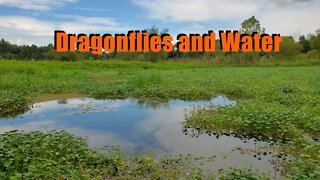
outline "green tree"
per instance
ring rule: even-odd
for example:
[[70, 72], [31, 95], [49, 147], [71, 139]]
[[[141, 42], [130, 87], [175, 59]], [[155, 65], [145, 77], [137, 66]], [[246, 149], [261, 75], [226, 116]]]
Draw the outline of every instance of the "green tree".
[[169, 30], [168, 28], [163, 28], [160, 32], [159, 28], [155, 27], [157, 26], [152, 26], [151, 28], [147, 28], [146, 31], [150, 34], [158, 34], [156, 35], [168, 34]]
[[[241, 23], [241, 27], [240, 30], [242, 34], [247, 34], [251, 35], [254, 33], [264, 34], [265, 32], [265, 28], [262, 28], [260, 24], [259, 20], [256, 19], [255, 16], [251, 16], [251, 17], [245, 20]], [[263, 52], [259, 53], [257, 52], [253, 52], [247, 53], [249, 52], [243, 53], [244, 52], [240, 52], [238, 53], [232, 55], [232, 56], [242, 62], [238, 62], [240, 63], [246, 63], [244, 64], [253, 63], [257, 63], [261, 56], [265, 55], [264, 54]]]
[[316, 34], [312, 34], [309, 36], [310, 42], [310, 46], [311, 44], [312, 49], [315, 49], [319, 51], [320, 53], [320, 29], [316, 31]]
[[287, 37], [283, 37], [282, 41], [280, 45], [280, 50], [279, 52], [280, 58], [288, 60], [292, 59], [298, 54], [299, 50], [299, 44], [298, 44], [294, 41], [293, 37], [289, 36], [285, 36]]
[[302, 53], [306, 53], [311, 50], [311, 46], [309, 41], [306, 39], [304, 35], [303, 35], [299, 37], [299, 42], [298, 42], [300, 46], [300, 52]]
[[256, 19], [255, 16], [253, 16], [248, 19], [247, 19], [242, 22], [240, 31], [244, 34], [248, 34], [250, 35], [254, 32], [256, 32], [260, 34], [266, 33], [265, 32], [265, 28], [261, 28], [259, 20]]
[[[157, 61], [163, 60], [168, 58], [169, 53], [162, 51], [158, 52], [151, 52], [145, 53], [145, 59], [148, 61], [156, 62]], [[169, 30], [168, 28], [164, 28], [160, 31], [156, 26], [152, 26], [150, 29], [146, 29], [146, 31], [150, 34], [148, 35], [153, 34], [161, 35], [164, 34], [168, 34]]]

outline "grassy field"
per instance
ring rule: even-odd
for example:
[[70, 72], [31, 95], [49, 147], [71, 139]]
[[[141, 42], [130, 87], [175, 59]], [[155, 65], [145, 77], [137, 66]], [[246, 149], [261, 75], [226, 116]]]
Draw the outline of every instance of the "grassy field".
[[252, 137], [284, 144], [286, 148], [279, 148], [279, 153], [288, 153], [293, 155], [293, 161], [288, 166], [290, 172], [288, 176], [293, 179], [316, 178], [320, 177], [320, 148], [319, 144], [320, 132], [320, 66], [295, 67], [291, 66], [249, 65], [240, 67], [230, 66], [219, 66], [198, 61], [184, 63], [166, 62], [159, 63], [112, 61], [103, 62], [95, 61], [68, 62], [0, 61], [0, 117], [14, 116], [27, 110], [31, 103], [57, 97], [81, 97], [85, 96], [97, 98], [126, 98], [130, 97], [139, 98], [184, 99], [192, 100], [199, 99], [209, 99], [217, 95], [224, 95], [237, 101], [236, 105], [221, 108], [199, 109], [187, 116], [186, 126], [194, 127], [203, 132], [233, 133], [239, 136]]
[[44, 94], [46, 98], [50, 98], [50, 94], [62, 93], [67, 94], [73, 93], [69, 96], [88, 96], [98, 98], [122, 98], [133, 97], [137, 98], [152, 97], [157, 97], [165, 99], [207, 99], [218, 94], [223, 94], [229, 97], [248, 98], [268, 97], [278, 93], [284, 88], [292, 88], [306, 95], [310, 95], [318, 97], [320, 84], [319, 85], [320, 78], [319, 67], [233, 67], [217, 67], [213, 64], [207, 64], [199, 62], [177, 63], [173, 62], [161, 63], [136, 62], [114, 61], [103, 62], [93, 61], [71, 62], [53, 62], [43, 61], [39, 62], [29, 61], [24, 62], [20, 61], [0, 61], [0, 116], [4, 117], [23, 112], [28, 105], [29, 102], [44, 99], [40, 96]]

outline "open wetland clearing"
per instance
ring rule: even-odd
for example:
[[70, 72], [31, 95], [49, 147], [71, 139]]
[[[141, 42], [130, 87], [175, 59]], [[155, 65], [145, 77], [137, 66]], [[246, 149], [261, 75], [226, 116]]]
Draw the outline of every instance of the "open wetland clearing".
[[0, 179], [18, 178], [37, 179], [46, 179], [52, 177], [75, 179], [122, 179], [126, 178], [169, 179], [216, 179], [232, 179], [241, 177], [255, 179], [318, 179], [320, 174], [320, 148], [319, 144], [320, 132], [320, 66], [294, 67], [263, 66], [255, 67], [219, 67], [197, 62], [162, 62], [158, 63], [114, 61], [104, 62], [83, 61], [75, 62], [66, 62], [0, 61]]

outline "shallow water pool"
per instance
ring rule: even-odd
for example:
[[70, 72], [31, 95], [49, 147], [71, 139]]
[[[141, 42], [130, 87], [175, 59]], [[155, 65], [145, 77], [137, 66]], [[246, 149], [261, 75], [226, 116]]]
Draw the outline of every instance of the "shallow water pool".
[[150, 150], [156, 155], [160, 155], [193, 154], [206, 157], [216, 157], [213, 164], [206, 168], [217, 170], [232, 167], [252, 168], [257, 169], [263, 172], [270, 172], [272, 177], [277, 177], [277, 168], [273, 163], [277, 161], [269, 153], [265, 155], [253, 156], [257, 152], [263, 151], [262, 148], [269, 145], [265, 142], [257, 142], [253, 139], [244, 141], [238, 138], [231, 136], [222, 136], [218, 138], [205, 134], [197, 134], [195, 130], [189, 129], [187, 133], [184, 128], [185, 114], [194, 108], [233, 105], [235, 102], [222, 96], [218, 96], [208, 101], [198, 101], [192, 102], [177, 100], [166, 102], [162, 102], [150, 100], [137, 100], [133, 99], [121, 100], [97, 100], [90, 98], [82, 98], [59, 100], [37, 103], [26, 113], [15, 118], [6, 119], [0, 120], [0, 134], [11, 130], [30, 131], [65, 130], [75, 135], [87, 138], [90, 146], [93, 148], [100, 149], [106, 146], [112, 146], [119, 145], [123, 148], [136, 152], [146, 152]]

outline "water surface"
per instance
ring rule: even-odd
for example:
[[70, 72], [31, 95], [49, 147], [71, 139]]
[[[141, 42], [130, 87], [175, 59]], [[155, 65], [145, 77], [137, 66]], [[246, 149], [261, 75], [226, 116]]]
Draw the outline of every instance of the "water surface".
[[151, 150], [157, 155], [193, 154], [207, 157], [212, 156], [218, 157], [214, 161], [214, 165], [209, 167], [217, 170], [222, 168], [235, 167], [241, 167], [258, 169], [264, 172], [271, 172], [276, 178], [276, 168], [269, 162], [274, 161], [272, 156], [268, 154], [264, 156], [255, 157], [251, 154], [245, 153], [240, 149], [247, 149], [253, 152], [260, 151], [260, 148], [268, 144], [264, 142], [256, 142], [252, 139], [245, 142], [241, 139], [230, 136], [222, 136], [219, 138], [205, 134], [198, 134], [192, 129], [185, 132], [183, 124], [185, 120], [185, 113], [190, 110], [196, 107], [208, 107], [232, 105], [236, 102], [227, 99], [221, 95], [209, 101], [188, 102], [179, 100], [164, 102], [141, 100], [97, 100], [90, 98], [82, 98], [59, 100], [37, 103], [26, 113], [18, 117], [4, 120], [0, 120], [0, 134], [11, 130], [32, 131], [65, 130], [75, 135], [87, 138], [90, 146], [93, 148], [99, 148], [117, 145], [133, 151], [144, 152]]

